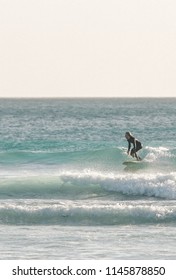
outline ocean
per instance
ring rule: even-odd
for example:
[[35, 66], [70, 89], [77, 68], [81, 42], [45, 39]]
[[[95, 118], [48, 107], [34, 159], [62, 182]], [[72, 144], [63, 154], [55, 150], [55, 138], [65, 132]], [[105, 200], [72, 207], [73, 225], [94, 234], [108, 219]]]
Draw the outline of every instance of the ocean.
[[[53, 259], [57, 260], [114, 259], [176, 259], [175, 247], [176, 241], [176, 148], [175, 143], [176, 127], [175, 122], [176, 98], [149, 98], [134, 98], [74, 99], [1, 99], [0, 106], [0, 253], [0, 259], [10, 260], [15, 259]], [[130, 131], [138, 139], [142, 142], [143, 148], [138, 154], [143, 158], [142, 162], [125, 166], [122, 162], [132, 160], [127, 154], [127, 142], [124, 135], [126, 131]]]

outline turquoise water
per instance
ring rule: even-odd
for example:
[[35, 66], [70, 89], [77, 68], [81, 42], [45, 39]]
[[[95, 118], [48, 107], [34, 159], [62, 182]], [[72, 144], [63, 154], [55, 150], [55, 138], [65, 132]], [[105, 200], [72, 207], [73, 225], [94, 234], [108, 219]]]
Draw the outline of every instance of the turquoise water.
[[[1, 259], [140, 259], [175, 259], [174, 245], [176, 241], [176, 158], [175, 137], [176, 131], [175, 120], [176, 99], [137, 99], [5, 99], [1, 99], [0, 107], [0, 240]], [[127, 155], [127, 143], [123, 134], [129, 130], [143, 143], [143, 148], [139, 153], [144, 161], [128, 166], [123, 165], [124, 161], [131, 160]]]

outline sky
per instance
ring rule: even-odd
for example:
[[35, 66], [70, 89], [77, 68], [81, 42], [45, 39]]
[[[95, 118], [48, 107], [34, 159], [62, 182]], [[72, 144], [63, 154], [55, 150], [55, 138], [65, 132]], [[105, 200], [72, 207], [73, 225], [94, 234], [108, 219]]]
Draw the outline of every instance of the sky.
[[170, 0], [0, 0], [0, 97], [120, 97], [176, 97], [176, 0]]

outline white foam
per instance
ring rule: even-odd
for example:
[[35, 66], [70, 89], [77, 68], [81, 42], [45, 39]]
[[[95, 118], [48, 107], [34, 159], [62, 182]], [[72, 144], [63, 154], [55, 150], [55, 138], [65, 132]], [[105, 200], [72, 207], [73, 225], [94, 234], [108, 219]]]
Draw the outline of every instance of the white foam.
[[171, 154], [169, 149], [165, 147], [159, 146], [161, 147], [152, 147], [146, 146], [146, 149], [149, 153], [146, 155], [145, 160], [146, 161], [151, 162], [155, 161], [160, 158], [171, 158], [172, 156], [172, 154]]
[[75, 183], [80, 183], [80, 182], [84, 185], [96, 184], [99, 185], [108, 191], [113, 191], [122, 193], [128, 195], [139, 195], [153, 197], [157, 197], [169, 199], [176, 199], [176, 173], [169, 173], [165, 174], [161, 173], [150, 174], [134, 174], [130, 173], [124, 174], [104, 173], [91, 171], [87, 171], [83, 172], [67, 172], [61, 175], [62, 180], [65, 181], [70, 180]]
[[18, 200], [14, 201], [9, 201], [3, 202], [0, 206], [0, 221], [3, 222], [31, 223], [44, 224], [63, 224], [101, 224], [99, 225], [117, 224], [146, 223], [174, 222], [176, 218], [176, 207], [173, 202], [167, 204], [160, 202], [153, 204], [154, 202], [139, 201], [131, 202], [126, 201], [119, 203], [115, 201], [93, 201], [89, 200], [83, 201], [78, 201], [64, 200], [64, 204], [56, 200], [55, 201], [41, 200], [33, 201], [35, 200], [21, 201]]

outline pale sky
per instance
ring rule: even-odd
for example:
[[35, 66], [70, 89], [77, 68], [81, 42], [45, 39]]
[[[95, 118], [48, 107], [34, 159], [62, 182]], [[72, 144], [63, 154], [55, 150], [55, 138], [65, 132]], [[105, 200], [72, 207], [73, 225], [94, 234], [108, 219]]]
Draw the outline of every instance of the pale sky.
[[0, 97], [151, 97], [176, 97], [176, 0], [170, 0], [0, 0]]

